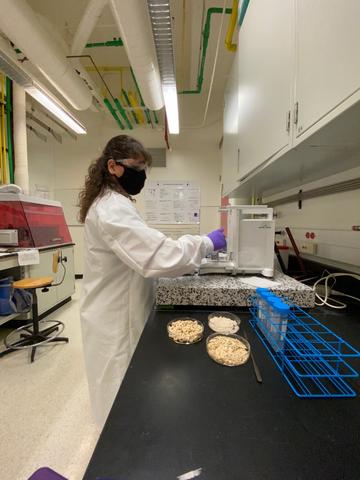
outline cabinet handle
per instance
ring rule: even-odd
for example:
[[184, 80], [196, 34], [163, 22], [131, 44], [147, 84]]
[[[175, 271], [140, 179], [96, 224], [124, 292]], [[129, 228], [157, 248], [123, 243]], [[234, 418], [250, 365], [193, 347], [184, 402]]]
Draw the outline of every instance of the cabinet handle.
[[291, 111], [289, 110], [286, 115], [286, 130], [288, 134], [290, 132], [291, 118]]
[[297, 125], [298, 123], [298, 118], [299, 106], [299, 102], [296, 102], [294, 106], [294, 124]]
[[239, 173], [240, 165], [240, 148], [238, 148], [237, 151], [237, 173]]

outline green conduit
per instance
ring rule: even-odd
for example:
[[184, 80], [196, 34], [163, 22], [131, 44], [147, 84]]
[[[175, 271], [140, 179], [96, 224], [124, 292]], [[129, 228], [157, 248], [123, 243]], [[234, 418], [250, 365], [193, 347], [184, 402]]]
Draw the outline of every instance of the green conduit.
[[[129, 98], [126, 91], [123, 89], [122, 88], [122, 93], [128, 106], [128, 107], [132, 108], [132, 106], [130, 102]], [[131, 113], [134, 120], [136, 124], [139, 124], [139, 122], [136, 115], [134, 111], [131, 110]]]
[[[218, 7], [208, 8], [207, 13], [206, 20], [204, 28], [202, 35], [203, 38], [202, 43], [202, 50], [200, 67], [198, 75], [197, 86], [197, 90], [184, 90], [177, 93], [181, 94], [200, 94], [202, 89], [204, 74], [206, 55], [210, 33], [211, 18], [213, 14], [223, 14], [223, 9]], [[225, 14], [232, 14], [232, 9], [227, 7], [225, 10]]]
[[[140, 99], [140, 103], [142, 107], [146, 107], [145, 106], [140, 90], [135, 76], [132, 68], [130, 68], [131, 74], [135, 84], [136, 89]], [[147, 121], [147, 123], [151, 123], [151, 120], [150, 113], [148, 109], [145, 109], [145, 113]]]
[[119, 38], [104, 42], [87, 43], [85, 47], [85, 48], [104, 47], [112, 47], [123, 46], [123, 42], [121, 38], [119, 36]]
[[152, 111], [154, 118], [155, 123], [158, 124], [159, 123], [158, 118], [155, 111]]
[[[114, 39], [110, 41], [102, 42], [87, 43], [85, 48], [104, 47], [108, 47], [123, 46], [123, 42], [120, 37], [118, 39]], [[133, 129], [133, 127], [129, 121], [125, 111], [122, 106], [118, 99], [114, 99], [115, 104], [126, 123], [129, 129]], [[140, 103], [141, 107], [146, 107], [142, 97], [136, 78], [131, 67], [131, 73], [135, 84], [136, 90], [138, 94], [140, 99]], [[149, 108], [144, 110], [144, 111], [148, 125], [151, 123], [151, 117]], [[132, 108], [131, 104], [126, 91], [122, 90], [125, 99], [128, 107]], [[132, 111], [131, 113], [136, 124], [139, 124], [136, 114]], [[154, 118], [157, 125], [158, 123], [158, 118], [155, 112], [153, 111]], [[108, 105], [106, 104], [114, 118], [118, 121], [117, 115], [116, 118], [113, 113], [110, 109]], [[114, 111], [115, 115], [117, 113]], [[111, 103], [110, 106], [112, 108]]]
[[239, 17], [239, 26], [241, 26], [243, 22], [245, 16], [249, 3], [250, 0], [243, 0], [242, 3], [240, 12]]
[[134, 128], [133, 127], [129, 120], [123, 107], [121, 104], [120, 100], [117, 98], [115, 98], [114, 101], [115, 105], [123, 118], [127, 126], [130, 130]]
[[10, 78], [6, 77], [6, 128], [7, 134], [8, 156], [9, 173], [10, 179], [10, 183], [14, 183], [14, 164], [13, 149], [12, 126], [12, 82]]
[[117, 123], [122, 130], [126, 129], [125, 128], [118, 116], [115, 110], [108, 99], [104, 97], [103, 101], [106, 106]]

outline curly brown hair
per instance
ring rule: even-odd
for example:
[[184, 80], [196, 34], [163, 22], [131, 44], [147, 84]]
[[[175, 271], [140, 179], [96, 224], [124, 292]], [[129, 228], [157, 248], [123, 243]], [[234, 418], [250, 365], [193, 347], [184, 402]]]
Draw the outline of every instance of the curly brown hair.
[[118, 135], [109, 140], [104, 149], [102, 155], [89, 166], [88, 173], [85, 180], [85, 185], [79, 195], [79, 222], [84, 223], [89, 209], [96, 198], [102, 196], [107, 188], [118, 192], [125, 196], [131, 198], [127, 192], [121, 187], [114, 176], [109, 172], [107, 164], [109, 159], [119, 160], [128, 158], [139, 159], [143, 159], [149, 165], [151, 165], [151, 155], [145, 149], [141, 143], [132, 137], [125, 135]]

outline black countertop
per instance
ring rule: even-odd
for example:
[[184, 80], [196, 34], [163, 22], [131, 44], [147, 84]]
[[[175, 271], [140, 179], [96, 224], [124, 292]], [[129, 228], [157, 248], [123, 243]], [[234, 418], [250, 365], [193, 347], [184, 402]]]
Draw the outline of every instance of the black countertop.
[[[301, 399], [296, 397], [281, 376], [267, 352], [247, 322], [250, 317], [249, 313], [239, 313], [246, 327], [253, 352], [263, 377], [263, 385], [256, 382], [250, 361], [240, 367], [223, 367], [211, 361], [206, 352], [205, 341], [189, 346], [175, 344], [167, 338], [166, 323], [181, 312], [157, 311], [149, 319], [85, 475], [86, 480], [101, 478], [116, 480], [171, 480], [184, 473], [203, 467], [199, 480], [358, 480], [360, 476], [360, 397], [345, 399]], [[354, 311], [346, 314], [318, 308], [313, 314], [355, 347], [360, 349], [360, 315]], [[187, 314], [206, 321], [207, 310], [186, 311]], [[360, 380], [350, 381], [356, 391], [360, 393]], [[360, 370], [360, 361], [356, 359], [350, 362], [356, 369]]]

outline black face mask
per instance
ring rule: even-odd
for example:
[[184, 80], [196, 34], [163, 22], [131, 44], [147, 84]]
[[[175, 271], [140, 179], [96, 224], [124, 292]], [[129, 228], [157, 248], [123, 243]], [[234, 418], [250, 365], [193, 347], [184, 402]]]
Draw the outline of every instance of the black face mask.
[[124, 169], [124, 173], [121, 177], [117, 177], [118, 183], [123, 187], [125, 191], [131, 195], [137, 195], [141, 191], [144, 186], [146, 178], [146, 174], [144, 170], [139, 171], [125, 165], [121, 164]]

